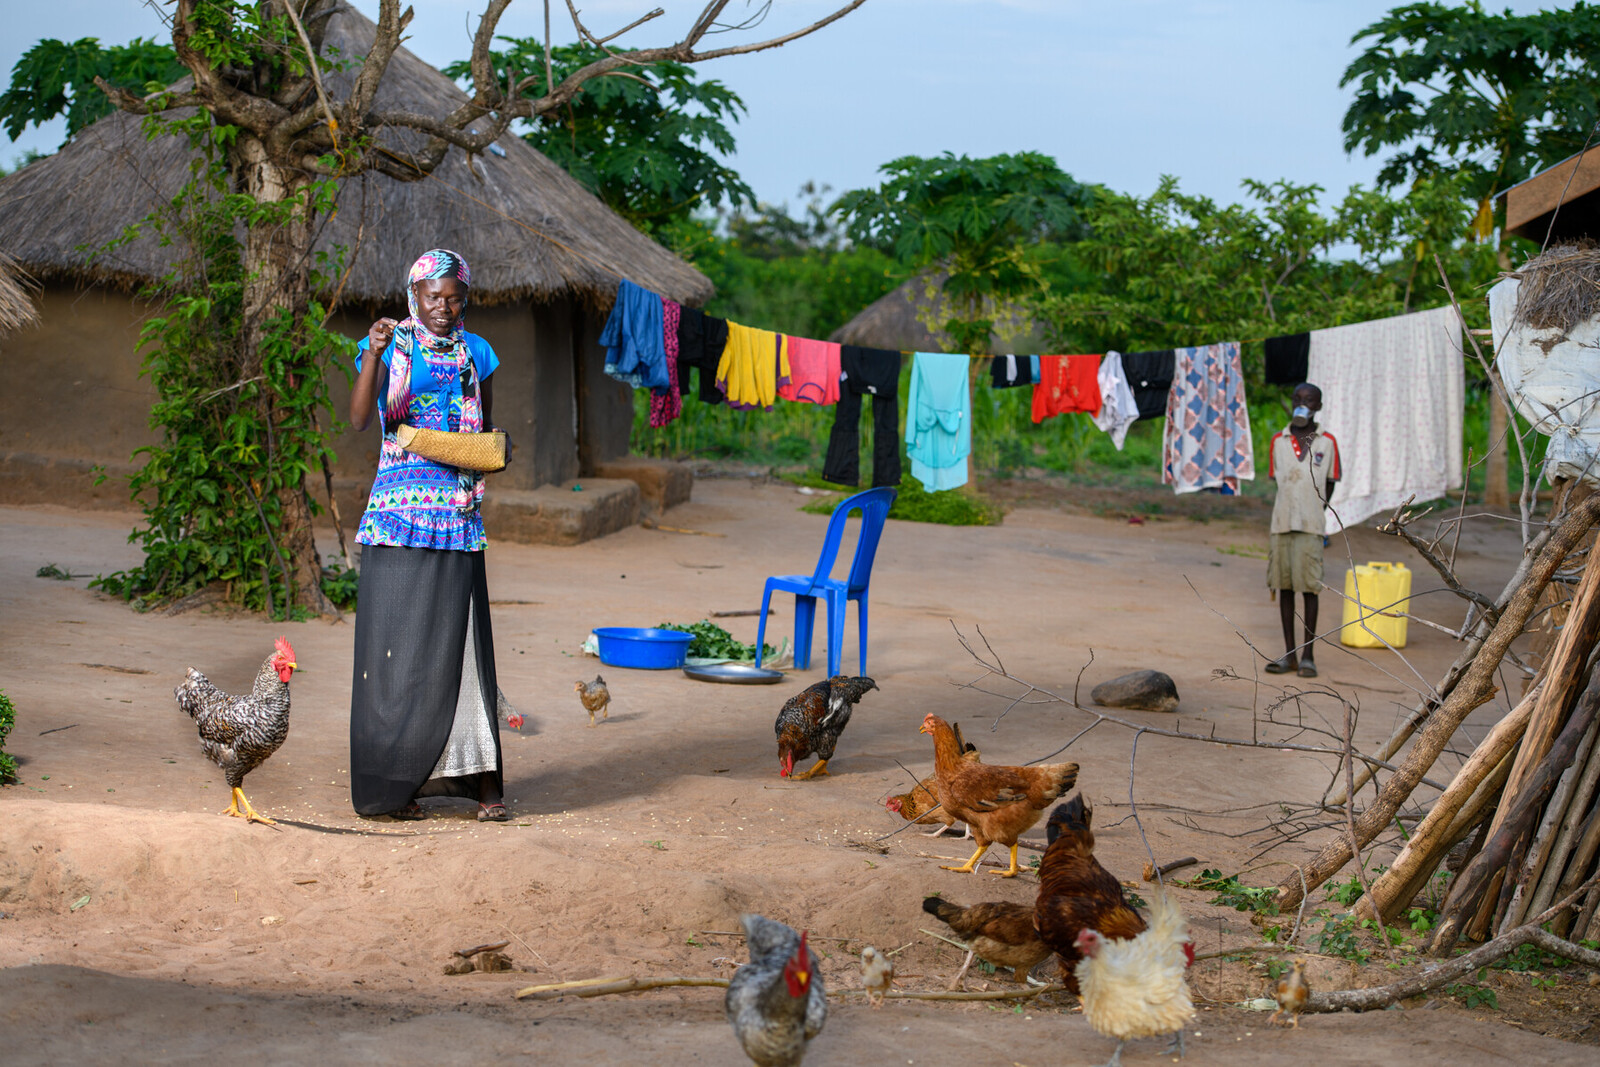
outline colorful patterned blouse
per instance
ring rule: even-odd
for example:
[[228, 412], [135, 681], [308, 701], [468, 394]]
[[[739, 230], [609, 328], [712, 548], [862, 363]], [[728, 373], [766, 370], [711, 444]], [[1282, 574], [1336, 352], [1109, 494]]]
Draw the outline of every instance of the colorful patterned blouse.
[[[470, 551], [480, 551], [487, 545], [481, 516], [476, 510], [464, 515], [451, 503], [458, 486], [457, 470], [402, 450], [394, 440], [394, 428], [383, 424], [380, 384], [379, 416], [383, 439], [377, 471], [355, 540], [362, 544]], [[455, 431], [459, 428], [462, 398], [459, 377], [453, 364], [445, 367], [419, 358], [413, 362], [410, 402], [406, 422], [417, 427]], [[476, 334], [466, 333], [466, 343], [480, 382], [488, 378], [498, 366], [498, 358], [489, 344]], [[359, 374], [369, 343], [362, 338], [355, 362]], [[382, 356], [386, 366], [391, 365], [392, 343]]]

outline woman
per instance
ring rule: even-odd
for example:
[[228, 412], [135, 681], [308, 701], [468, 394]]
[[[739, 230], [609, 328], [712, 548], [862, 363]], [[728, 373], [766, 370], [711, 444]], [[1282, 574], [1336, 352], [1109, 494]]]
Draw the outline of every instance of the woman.
[[490, 345], [461, 326], [470, 288], [470, 268], [458, 254], [438, 248], [421, 256], [408, 273], [408, 319], [379, 318], [359, 346], [350, 414], [355, 429], [365, 430], [377, 408], [383, 437], [378, 469], [356, 539], [362, 545], [351, 710], [352, 803], [359, 814], [419, 820], [425, 816], [418, 796], [455, 796], [478, 800], [480, 821], [506, 820], [495, 698], [497, 687], [484, 561], [485, 536], [480, 511], [484, 476], [433, 462], [399, 448], [394, 435], [399, 424], [473, 433], [491, 428], [491, 375], [499, 363]]

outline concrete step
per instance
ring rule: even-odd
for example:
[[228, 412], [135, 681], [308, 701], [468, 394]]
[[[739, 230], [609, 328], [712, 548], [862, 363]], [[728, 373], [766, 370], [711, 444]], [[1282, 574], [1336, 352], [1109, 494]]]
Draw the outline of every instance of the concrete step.
[[485, 496], [482, 512], [489, 539], [525, 543], [571, 545], [598, 538], [636, 524], [641, 510], [640, 486], [634, 481], [622, 478], [588, 478], [527, 490], [501, 490], [490, 487]]

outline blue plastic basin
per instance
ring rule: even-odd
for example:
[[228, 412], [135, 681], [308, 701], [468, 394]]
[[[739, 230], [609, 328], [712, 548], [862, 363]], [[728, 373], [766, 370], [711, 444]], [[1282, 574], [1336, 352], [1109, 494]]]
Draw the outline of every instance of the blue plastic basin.
[[691, 634], [681, 631], [646, 628], [618, 627], [604, 627], [593, 630], [597, 638], [601, 662], [605, 665], [641, 669], [678, 669], [684, 666], [688, 647], [693, 638]]

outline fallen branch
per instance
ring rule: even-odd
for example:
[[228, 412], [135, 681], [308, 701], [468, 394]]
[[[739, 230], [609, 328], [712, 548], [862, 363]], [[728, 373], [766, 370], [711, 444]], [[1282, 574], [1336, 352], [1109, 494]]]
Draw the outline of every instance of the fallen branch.
[[653, 978], [642, 978], [625, 976], [583, 980], [545, 985], [528, 986], [515, 992], [515, 998], [541, 1000], [553, 999], [569, 996], [583, 998], [643, 991], [657, 988], [702, 986], [727, 988], [729, 979], [686, 976], [672, 976]]
[[1163, 878], [1174, 871], [1198, 864], [1199, 860], [1195, 857], [1185, 857], [1156, 867], [1150, 862], [1146, 863], [1143, 873], [1143, 880], [1147, 883], [1155, 882], [1158, 877]]
[[1307, 1012], [1364, 1011], [1378, 1009], [1451, 983], [1502, 958], [1523, 945], [1531, 943], [1566, 959], [1600, 970], [1600, 953], [1572, 943], [1544, 930], [1542, 924], [1575, 904], [1581, 894], [1598, 880], [1593, 878], [1558, 904], [1526, 923], [1466, 954], [1384, 986], [1312, 994], [1303, 1010]]
[[[669, 987], [706, 987], [727, 988], [730, 983], [730, 979], [687, 976], [665, 976], [661, 977], [614, 977], [532, 986], [516, 991], [515, 999], [547, 1000], [565, 997], [588, 998], [637, 992]], [[1039, 987], [978, 992], [891, 991], [885, 995], [890, 999], [941, 1001], [977, 1001], [1022, 1000], [1064, 990], [1064, 985], [1052, 984]], [[829, 990], [829, 997], [839, 997], [864, 995], [866, 991], [861, 989]]]

